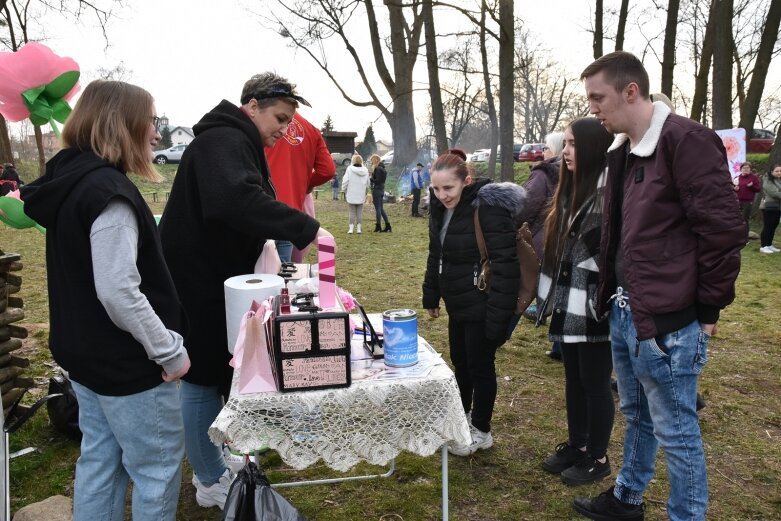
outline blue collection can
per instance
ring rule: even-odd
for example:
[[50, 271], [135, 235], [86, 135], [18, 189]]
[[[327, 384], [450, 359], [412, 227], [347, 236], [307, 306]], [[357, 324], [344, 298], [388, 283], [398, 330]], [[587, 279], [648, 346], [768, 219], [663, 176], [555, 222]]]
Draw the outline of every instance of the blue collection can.
[[417, 320], [416, 311], [409, 309], [394, 309], [383, 312], [383, 332], [384, 362], [387, 366], [396, 367], [405, 367], [415, 365], [418, 361]]

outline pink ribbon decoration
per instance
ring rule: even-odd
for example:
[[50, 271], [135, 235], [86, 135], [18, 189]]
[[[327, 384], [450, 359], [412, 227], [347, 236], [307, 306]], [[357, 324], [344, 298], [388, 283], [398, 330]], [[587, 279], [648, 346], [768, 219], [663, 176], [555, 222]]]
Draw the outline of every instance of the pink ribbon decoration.
[[335, 263], [335, 241], [333, 237], [323, 237], [318, 239], [319, 295], [319, 306], [324, 309], [336, 307]]
[[235, 369], [239, 369], [239, 394], [245, 394], [267, 392], [277, 390], [268, 350], [268, 342], [265, 325], [271, 316], [273, 296], [259, 304], [253, 300], [250, 310], [243, 316], [238, 334], [233, 356], [229, 364]]

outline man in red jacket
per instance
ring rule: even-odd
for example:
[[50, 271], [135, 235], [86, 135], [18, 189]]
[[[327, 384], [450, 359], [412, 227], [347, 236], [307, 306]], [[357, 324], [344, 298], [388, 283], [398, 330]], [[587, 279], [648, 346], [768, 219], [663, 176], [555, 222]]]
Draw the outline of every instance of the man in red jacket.
[[607, 129], [617, 135], [607, 154], [608, 180], [605, 190], [599, 266], [598, 315], [609, 312], [613, 362], [617, 376], [621, 411], [626, 420], [623, 463], [614, 486], [596, 498], [575, 498], [574, 509], [593, 520], [643, 521], [643, 494], [654, 475], [657, 447], [661, 446], [665, 454], [670, 489], [666, 513], [672, 521], [704, 521], [708, 499], [705, 459], [696, 408], [698, 377], [707, 360], [707, 340], [715, 331], [720, 311], [734, 300], [741, 250], [745, 243], [745, 229], [734, 193], [723, 144], [715, 132], [690, 119], [676, 115], [662, 102], [650, 102], [648, 75], [640, 61], [628, 52], [616, 52], [600, 57], [582, 72], [591, 111]]
[[[278, 200], [293, 208], [303, 211], [305, 198], [314, 188], [331, 180], [335, 174], [335, 164], [319, 130], [298, 113], [295, 113], [285, 135], [271, 148], [264, 149]], [[288, 241], [277, 241], [277, 249], [282, 262], [291, 262], [293, 245]]]

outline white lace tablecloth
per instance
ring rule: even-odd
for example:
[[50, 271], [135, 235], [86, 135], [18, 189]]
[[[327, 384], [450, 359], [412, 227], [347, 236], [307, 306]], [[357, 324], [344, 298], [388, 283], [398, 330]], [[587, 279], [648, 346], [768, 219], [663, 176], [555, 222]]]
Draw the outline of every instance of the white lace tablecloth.
[[[424, 376], [380, 378], [356, 381], [348, 388], [286, 393], [272, 392], [241, 395], [237, 393], [238, 371], [235, 371], [230, 399], [210, 428], [209, 435], [213, 443], [229, 442], [232, 449], [248, 454], [267, 444], [279, 453], [285, 463], [296, 469], [303, 469], [322, 459], [328, 467], [344, 472], [363, 460], [377, 465], [386, 465], [403, 450], [429, 457], [447, 442], [468, 443], [471, 439], [454, 374], [439, 357]], [[366, 365], [361, 366], [361, 361], [353, 361], [353, 376], [365, 377]], [[419, 339], [419, 352], [434, 352], [424, 339]]]

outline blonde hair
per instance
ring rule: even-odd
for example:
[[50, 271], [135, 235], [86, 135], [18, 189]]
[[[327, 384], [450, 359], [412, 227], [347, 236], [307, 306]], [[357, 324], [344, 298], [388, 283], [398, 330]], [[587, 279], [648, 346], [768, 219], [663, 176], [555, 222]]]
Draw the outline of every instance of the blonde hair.
[[363, 166], [363, 158], [358, 154], [356, 154], [352, 156], [351, 164], [355, 166]]
[[152, 121], [153, 98], [147, 91], [137, 86], [118, 81], [95, 80], [86, 87], [66, 122], [62, 132], [62, 140], [65, 147], [69, 147], [90, 150], [99, 157], [123, 170], [130, 171], [149, 181], [158, 182], [163, 179], [152, 164], [149, 152], [149, 132]]
[[374, 154], [370, 156], [369, 160], [373, 168], [377, 167], [381, 161], [381, 157], [377, 154]]

